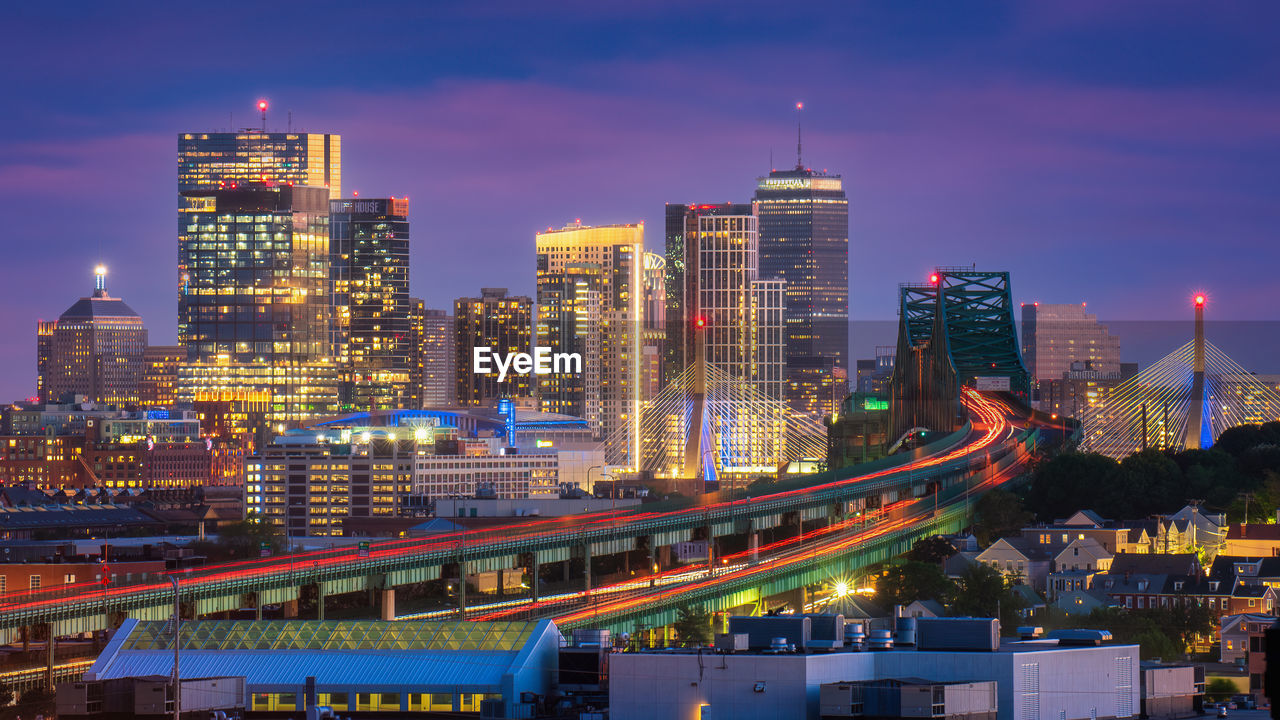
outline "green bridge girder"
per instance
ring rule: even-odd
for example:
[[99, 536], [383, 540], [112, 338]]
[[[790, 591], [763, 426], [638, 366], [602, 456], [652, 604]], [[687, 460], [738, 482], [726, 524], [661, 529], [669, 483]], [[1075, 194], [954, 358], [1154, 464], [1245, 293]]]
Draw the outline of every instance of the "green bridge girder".
[[[443, 566], [465, 561], [471, 571], [513, 567], [522, 553], [539, 553], [541, 563], [563, 560], [585, 545], [607, 552], [643, 537], [654, 537], [660, 545], [691, 539], [691, 532], [709, 525], [724, 530], [763, 529], [778, 525], [785, 514], [798, 513], [805, 519], [839, 516], [850, 501], [869, 497], [912, 492], [912, 488], [935, 482], [945, 484], [966, 476], [983, 464], [998, 460], [1014, 448], [1014, 442], [963, 456], [914, 471], [894, 470], [913, 456], [897, 455], [862, 465], [779, 483], [775, 491], [798, 490], [786, 497], [743, 498], [728, 505], [708, 509], [688, 508], [683, 513], [654, 518], [620, 516], [614, 525], [578, 529], [532, 538], [515, 538], [499, 535], [473, 537], [452, 546], [379, 550], [375, 542], [370, 557], [360, 558], [348, 549], [337, 564], [322, 565], [305, 559], [289, 564], [279, 557], [271, 570], [201, 582], [198, 574], [184, 581], [183, 600], [195, 605], [199, 614], [241, 607], [242, 597], [255, 592], [263, 604], [295, 599], [301, 586], [320, 582], [327, 594], [396, 586], [438, 578]], [[0, 606], [0, 642], [14, 642], [20, 628], [50, 623], [57, 637], [106, 629], [123, 615], [150, 620], [170, 617], [173, 595], [169, 583], [152, 583], [128, 593], [106, 596], [95, 590], [59, 598], [55, 604]], [[957, 445], [971, 431], [967, 422], [958, 431], [919, 450], [920, 455]], [[884, 474], [833, 487], [820, 487], [834, 481], [876, 474]], [[640, 515], [655, 512], [649, 506]]]
[[938, 431], [950, 431], [961, 422], [961, 387], [973, 384], [978, 377], [1006, 377], [1013, 397], [1025, 403], [1030, 393], [1030, 376], [1021, 360], [1008, 272], [979, 271], [968, 268], [938, 268], [928, 284], [904, 284], [899, 287], [899, 333], [890, 393], [890, 432], [894, 438], [914, 427], [925, 427]]

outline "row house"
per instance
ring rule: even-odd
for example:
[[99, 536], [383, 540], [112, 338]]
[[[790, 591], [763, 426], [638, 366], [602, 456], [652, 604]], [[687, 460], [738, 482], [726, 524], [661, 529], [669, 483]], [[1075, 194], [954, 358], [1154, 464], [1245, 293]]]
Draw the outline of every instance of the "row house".
[[1114, 555], [1092, 538], [1075, 539], [1054, 556], [1046, 585], [1047, 598], [1051, 601], [1063, 592], [1074, 590], [1086, 590], [1092, 587], [1092, 580], [1097, 574], [1109, 572], [1114, 560]]

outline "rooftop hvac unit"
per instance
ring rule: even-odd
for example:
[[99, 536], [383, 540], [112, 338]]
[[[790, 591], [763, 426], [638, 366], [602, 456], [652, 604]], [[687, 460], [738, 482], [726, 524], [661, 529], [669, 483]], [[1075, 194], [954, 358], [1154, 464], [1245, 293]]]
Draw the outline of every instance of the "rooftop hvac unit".
[[916, 644], [917, 650], [971, 651], [994, 652], [999, 649], [1000, 639], [999, 620], [994, 618], [917, 618]]

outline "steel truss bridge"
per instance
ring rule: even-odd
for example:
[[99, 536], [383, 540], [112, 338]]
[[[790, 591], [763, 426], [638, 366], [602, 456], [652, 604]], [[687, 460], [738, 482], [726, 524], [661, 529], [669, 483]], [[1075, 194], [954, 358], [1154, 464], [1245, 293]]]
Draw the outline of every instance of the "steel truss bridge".
[[[247, 561], [179, 573], [181, 600], [194, 617], [247, 607], [296, 602], [304, 587], [316, 587], [322, 619], [325, 596], [358, 592], [379, 593], [383, 618], [395, 617], [395, 588], [470, 573], [524, 567], [537, 579], [541, 566], [583, 561], [583, 593], [592, 593], [592, 557], [643, 552], [659, 573], [659, 549], [695, 539], [709, 539], [712, 547], [735, 536], [754, 547], [762, 531], [773, 536], [832, 530], [817, 541], [751, 559], [744, 570], [719, 574], [645, 597], [642, 603], [599, 603], [587, 614], [558, 615], [567, 626], [596, 625], [629, 629], [638, 621], [651, 625], [671, 622], [677, 606], [690, 603], [721, 611], [749, 604], [899, 555], [917, 539], [966, 525], [970, 496], [1023, 473], [1046, 432], [1064, 430], [1018, 404], [1028, 385], [1014, 335], [1007, 274], [944, 269], [929, 287], [903, 286], [898, 366], [894, 374], [891, 413], [902, 423], [938, 430], [929, 445], [863, 465], [782, 481], [754, 494], [729, 490], [682, 503], [655, 503], [626, 511], [595, 513], [433, 537], [372, 542], [367, 554], [346, 548]], [[170, 618], [174, 595], [169, 583], [152, 581], [102, 587], [91, 583], [0, 595], [0, 642], [13, 643], [37, 629], [58, 638], [113, 628], [126, 617], [155, 620]], [[989, 397], [964, 387], [980, 376], [1006, 377], [1012, 394]], [[873, 508], [906, 507], [892, 522], [855, 527], [850, 520]], [[527, 603], [534, 613], [541, 600], [536, 580]], [[458, 613], [466, 617], [466, 591], [461, 584]]]
[[1008, 272], [985, 272], [967, 268], [937, 268], [926, 284], [904, 284], [899, 287], [899, 331], [890, 402], [890, 430], [893, 438], [917, 426], [948, 432], [963, 422], [963, 409], [960, 403], [961, 387], [989, 379], [1024, 402], [1029, 398], [1030, 378], [1020, 355]]

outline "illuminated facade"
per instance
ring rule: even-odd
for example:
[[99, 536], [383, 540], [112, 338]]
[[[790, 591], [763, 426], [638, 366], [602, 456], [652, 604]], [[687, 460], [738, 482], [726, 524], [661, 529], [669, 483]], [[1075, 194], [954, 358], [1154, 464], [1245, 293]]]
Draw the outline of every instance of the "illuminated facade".
[[179, 342], [186, 347], [189, 361], [223, 361], [275, 365], [320, 361], [331, 357], [329, 282], [329, 210], [326, 189], [295, 186], [258, 186], [183, 197], [179, 246]]
[[343, 368], [335, 363], [264, 364], [220, 362], [186, 362], [179, 367], [177, 398], [179, 402], [195, 403], [198, 398], [246, 394], [264, 394], [270, 398], [264, 414], [269, 424], [294, 426], [314, 416], [337, 414], [340, 409], [340, 393], [346, 376]]
[[246, 509], [292, 536], [343, 536], [343, 522], [348, 517], [394, 516], [401, 499], [413, 491], [413, 462], [417, 449], [414, 440], [380, 441], [360, 446], [327, 444], [290, 437], [263, 448], [261, 452], [246, 459]]
[[507, 296], [507, 288], [482, 288], [481, 298], [457, 298], [454, 308], [455, 374], [458, 405], [492, 407], [500, 398], [532, 398], [534, 394], [532, 375], [509, 373], [503, 382], [499, 382], [497, 371], [481, 375], [472, 373], [474, 347], [488, 347], [498, 354], [531, 353], [533, 342], [533, 300], [526, 296]]
[[[644, 279], [643, 224], [631, 224], [590, 227], [576, 223], [537, 234], [536, 245], [539, 292], [539, 345], [550, 345], [542, 338], [578, 348], [558, 351], [583, 353], [582, 374], [550, 374], [539, 377], [543, 410], [587, 418], [594, 430], [598, 426], [601, 440], [623, 435], [622, 427], [637, 423], [640, 397], [639, 363]], [[606, 447], [607, 461], [621, 464], [638, 456], [633, 446]], [[598, 420], [593, 419], [593, 404], [598, 411]]]
[[666, 258], [662, 255], [646, 251], [644, 255], [644, 293], [642, 307], [640, 368], [639, 373], [641, 386], [640, 393], [642, 402], [656, 397], [665, 385], [665, 379], [662, 374], [666, 344], [667, 327], [666, 314]]
[[295, 133], [271, 133], [252, 130], [240, 132], [186, 133], [178, 135], [178, 177], [180, 193], [219, 190], [266, 182], [284, 185], [299, 185], [327, 188], [329, 198], [341, 197], [341, 138], [335, 134]]
[[[539, 408], [543, 411], [584, 418], [598, 440], [604, 438], [603, 417], [602, 349], [604, 330], [601, 293], [602, 273], [599, 265], [588, 263], [571, 263], [555, 273], [539, 270], [537, 284], [537, 346], [549, 348], [553, 353], [577, 353], [583, 358], [583, 365], [580, 373], [554, 373], [537, 377]], [[539, 254], [540, 265], [544, 256]]]
[[421, 325], [415, 332], [418, 351], [416, 365], [419, 369], [420, 380], [414, 384], [420, 388], [421, 403], [424, 408], [456, 405], [455, 343], [454, 320], [445, 310], [424, 308], [421, 300], [416, 300]]
[[1071, 370], [1073, 363], [1089, 363], [1093, 371], [1105, 374], [1118, 374], [1120, 370], [1120, 339], [1110, 333], [1107, 325], [1098, 322], [1096, 315], [1087, 312], [1084, 304], [1052, 304], [1033, 303], [1022, 305], [1022, 357], [1033, 379], [1040, 382], [1061, 379]]
[[41, 402], [50, 402], [66, 395], [82, 395], [97, 403], [120, 404], [138, 402], [144, 367], [144, 355], [147, 344], [147, 332], [140, 317], [120, 299], [110, 297], [105, 288], [105, 267], [96, 270], [96, 283], [94, 293], [77, 301], [53, 323], [40, 323], [37, 330], [38, 380]]
[[774, 171], [758, 180], [754, 204], [759, 223], [759, 277], [786, 280], [786, 334], [787, 358], [828, 357], [836, 359], [836, 366], [848, 374], [848, 327], [848, 200], [843, 190], [841, 177], [814, 171], [799, 164], [792, 170]]
[[333, 348], [339, 362], [350, 368], [351, 380], [344, 402], [358, 408], [381, 409], [407, 408], [417, 403], [409, 384], [413, 358], [409, 276], [409, 230], [407, 198], [361, 199], [330, 200], [330, 271], [333, 312]]
[[842, 402], [848, 393], [848, 383], [845, 371], [837, 366], [835, 358], [825, 357], [799, 357], [788, 363], [786, 389], [788, 405], [792, 408], [819, 418], [828, 418], [838, 413]]
[[[672, 267], [671, 257], [677, 250], [669, 246], [667, 264], [667, 321], [670, 364], [664, 374], [669, 377], [677, 377], [696, 362], [698, 335], [702, 336], [706, 362], [723, 370], [732, 378], [751, 383], [766, 397], [783, 399], [783, 370], [785, 361], [784, 304], [785, 282], [759, 279], [758, 222], [748, 205], [719, 205], [667, 206], [669, 218], [673, 208], [683, 208], [684, 228], [677, 241], [684, 255], [678, 270]], [[679, 300], [673, 301], [673, 288]]]
[[753, 214], [751, 205], [736, 203], [714, 204], [669, 204], [665, 205], [665, 317], [666, 329], [663, 376], [668, 381], [677, 377], [688, 367], [694, 363], [695, 349], [691, 344], [691, 324], [696, 314], [690, 309], [698, 307], [697, 289], [698, 279], [695, 270], [697, 257], [699, 218], [705, 216], [745, 216]]
[[152, 406], [169, 406], [175, 402], [175, 391], [177, 380], [177, 367], [186, 360], [186, 349], [180, 346], [148, 346], [144, 353], [144, 364], [140, 390], [140, 404]]

